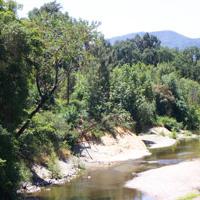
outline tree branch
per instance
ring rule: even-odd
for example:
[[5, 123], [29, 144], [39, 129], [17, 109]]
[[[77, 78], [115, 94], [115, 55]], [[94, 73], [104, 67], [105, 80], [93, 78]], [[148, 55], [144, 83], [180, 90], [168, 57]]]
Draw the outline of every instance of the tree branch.
[[54, 93], [57, 88], [58, 84], [58, 77], [59, 67], [58, 62], [56, 62], [55, 67], [55, 75], [54, 84], [52, 88], [48, 94], [49, 95], [42, 95], [39, 84], [39, 80], [36, 74], [36, 82], [38, 91], [41, 98], [40, 102], [39, 103], [35, 109], [29, 114], [28, 119], [24, 122], [22, 126], [17, 132], [16, 136], [17, 138], [21, 135], [22, 135], [29, 125], [30, 122], [34, 115], [40, 111], [40, 110], [46, 102]]
[[43, 96], [43, 95], [40, 88], [39, 79], [39, 74], [37, 70], [36, 75], [36, 84], [39, 95], [42, 100]]

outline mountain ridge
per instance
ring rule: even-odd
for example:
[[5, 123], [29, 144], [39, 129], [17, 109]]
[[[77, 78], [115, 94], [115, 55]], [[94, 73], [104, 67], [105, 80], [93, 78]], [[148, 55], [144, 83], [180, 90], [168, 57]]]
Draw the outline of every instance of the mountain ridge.
[[[200, 47], [200, 38], [191, 38], [183, 35], [174, 31], [168, 30], [162, 30], [164, 31], [159, 31], [149, 32], [149, 34], [151, 34], [155, 36], [161, 41], [161, 45], [165, 47], [171, 48], [175, 48], [184, 49], [188, 47], [195, 46]], [[113, 37], [107, 40], [112, 44], [113, 44], [117, 42], [118, 41], [123, 41], [127, 39], [132, 39], [137, 35], [143, 36], [146, 32], [138, 32], [134, 33], [130, 33], [125, 35]]]

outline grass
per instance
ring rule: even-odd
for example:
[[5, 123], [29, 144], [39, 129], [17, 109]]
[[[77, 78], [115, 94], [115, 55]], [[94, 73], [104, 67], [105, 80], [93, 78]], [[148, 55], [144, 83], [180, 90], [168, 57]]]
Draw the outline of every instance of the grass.
[[190, 193], [186, 195], [177, 199], [178, 200], [193, 200], [198, 197], [200, 197], [200, 194], [192, 193]]
[[173, 139], [177, 139], [177, 132], [174, 130], [172, 130], [170, 137]]

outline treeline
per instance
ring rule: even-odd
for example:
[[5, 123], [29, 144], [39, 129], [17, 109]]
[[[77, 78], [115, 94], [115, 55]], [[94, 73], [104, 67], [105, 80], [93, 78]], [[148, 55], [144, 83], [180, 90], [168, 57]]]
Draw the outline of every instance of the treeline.
[[83, 138], [98, 138], [106, 131], [113, 133], [114, 126], [122, 126], [139, 131], [154, 125], [165, 126], [174, 131], [181, 129], [199, 129], [200, 115], [200, 49], [193, 47], [181, 51], [162, 47], [159, 40], [154, 36], [146, 34], [142, 37], [137, 36], [133, 39], [117, 43], [111, 46], [97, 30], [98, 24], [72, 18], [66, 13], [61, 12], [61, 6], [55, 2], [46, 4], [39, 9], [35, 9], [30, 12], [28, 18], [20, 19], [16, 16], [19, 5], [12, 1], [0, 1], [0, 130], [0, 198], [5, 199], [16, 199], [16, 189], [22, 181], [27, 181], [32, 179], [30, 167], [33, 162], [45, 165], [52, 171], [55, 176], [59, 176], [56, 167], [56, 158], [65, 159], [73, 149], [74, 145]]

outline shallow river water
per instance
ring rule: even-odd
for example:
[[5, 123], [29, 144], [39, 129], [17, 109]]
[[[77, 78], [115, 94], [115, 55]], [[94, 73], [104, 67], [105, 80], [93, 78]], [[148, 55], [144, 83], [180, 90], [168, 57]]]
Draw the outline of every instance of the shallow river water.
[[34, 195], [39, 200], [154, 200], [139, 191], [124, 188], [124, 184], [129, 180], [133, 178], [136, 173], [166, 165], [175, 164], [187, 160], [189, 160], [200, 157], [200, 140], [191, 140], [189, 141], [184, 141], [180, 142], [177, 146], [166, 150], [159, 150], [152, 152], [152, 155], [148, 157], [134, 161], [130, 161], [122, 162], [112, 167], [103, 169], [93, 170], [87, 171], [84, 175], [80, 177], [68, 184], [62, 186], [50, 187], [50, 190], [45, 190], [39, 193]]

